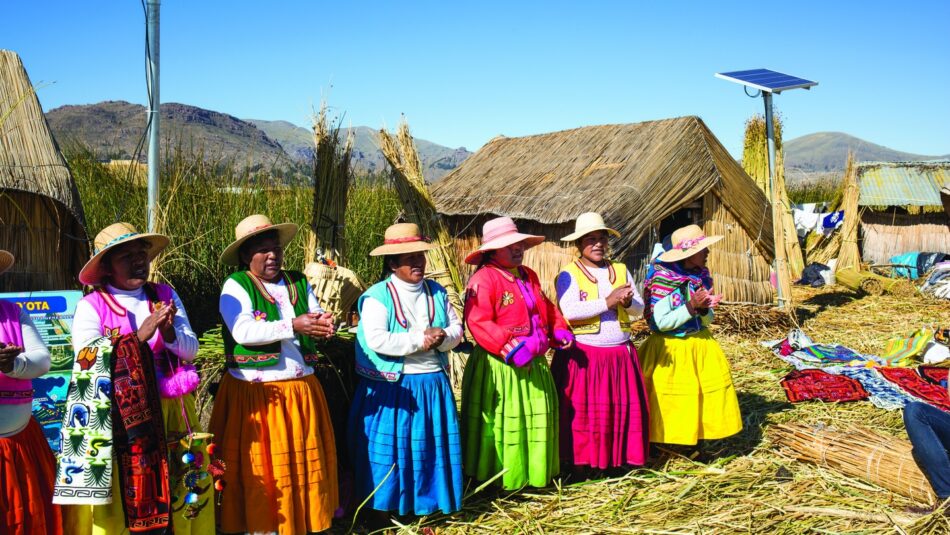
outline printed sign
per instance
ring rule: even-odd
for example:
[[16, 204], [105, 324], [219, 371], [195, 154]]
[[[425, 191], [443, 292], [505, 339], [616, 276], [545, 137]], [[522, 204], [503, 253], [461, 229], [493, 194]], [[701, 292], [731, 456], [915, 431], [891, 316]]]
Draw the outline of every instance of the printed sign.
[[33, 380], [34, 396], [32, 408], [33, 414], [40, 424], [53, 452], [60, 450], [60, 431], [73, 364], [73, 353], [71, 335], [71, 325], [76, 307], [83, 294], [79, 291], [50, 291], [48, 292], [0, 293], [0, 299], [12, 302], [28, 313], [52, 356], [51, 368], [47, 374]]

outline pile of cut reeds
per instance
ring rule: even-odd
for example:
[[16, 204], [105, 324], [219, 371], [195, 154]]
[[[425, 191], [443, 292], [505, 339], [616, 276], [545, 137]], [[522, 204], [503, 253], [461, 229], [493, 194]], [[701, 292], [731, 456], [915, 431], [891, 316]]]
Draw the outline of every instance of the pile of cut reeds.
[[780, 452], [801, 461], [812, 462], [864, 480], [922, 503], [933, 504], [936, 498], [928, 481], [916, 464], [911, 453], [912, 445], [907, 441], [880, 434], [858, 425], [847, 425], [837, 428], [814, 426], [796, 423], [775, 425], [771, 430], [772, 442], [780, 447]]
[[754, 333], [761, 338], [770, 338], [783, 336], [792, 328], [796, 326], [794, 318], [787, 311], [778, 309], [772, 306], [748, 304], [734, 304], [724, 303], [715, 309], [715, 317], [714, 322], [717, 334], [727, 334]]

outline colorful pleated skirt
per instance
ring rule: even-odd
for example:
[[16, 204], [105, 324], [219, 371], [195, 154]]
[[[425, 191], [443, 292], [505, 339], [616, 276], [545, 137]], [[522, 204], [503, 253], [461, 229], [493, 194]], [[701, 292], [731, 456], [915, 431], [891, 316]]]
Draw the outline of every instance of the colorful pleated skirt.
[[672, 444], [695, 445], [700, 440], [721, 439], [738, 433], [742, 428], [742, 420], [729, 366], [722, 349], [706, 328], [699, 332], [682, 338], [655, 333], [651, 334], [641, 347], [640, 352], [649, 401], [651, 442]]
[[61, 510], [59, 505], [52, 504], [53, 487], [56, 476], [56, 461], [37, 421], [31, 416], [28, 425], [16, 435], [0, 438], [0, 535], [57, 535], [63, 533]]
[[[193, 445], [190, 450], [200, 464], [200, 468], [192, 462], [192, 470], [187, 469], [181, 458], [188, 451], [178, 440], [191, 432], [199, 432], [199, 420], [196, 413], [194, 393], [190, 393], [178, 398], [161, 398], [161, 404], [170, 460], [172, 504], [172, 525], [176, 535], [195, 535], [215, 532], [215, 498], [212, 478], [208, 476], [196, 479], [191, 487], [186, 487], [185, 474], [189, 471], [197, 473], [206, 472], [210, 459], [206, 451], [207, 443]], [[104, 505], [62, 505], [65, 532], [74, 535], [125, 535], [130, 533], [127, 527], [121, 498], [119, 481], [115, 475], [119, 473], [113, 461], [112, 477], [112, 503]], [[192, 506], [185, 503], [187, 495], [192, 491], [197, 495], [198, 501]]]
[[350, 413], [348, 443], [355, 461], [357, 498], [360, 502], [372, 494], [368, 506], [377, 510], [419, 515], [426, 515], [438, 511], [448, 514], [460, 510], [463, 493], [462, 456], [455, 400], [449, 381], [443, 372], [421, 374], [403, 374], [397, 382], [362, 379], [357, 389]]
[[476, 345], [466, 364], [463, 376], [461, 415], [464, 472], [478, 481], [489, 480], [504, 470], [504, 474], [496, 480], [504, 489], [513, 490], [526, 486], [545, 487], [559, 471], [557, 393], [549, 367], [544, 357], [536, 357], [529, 366], [518, 368], [508, 365]]
[[215, 454], [227, 464], [223, 479], [224, 487], [219, 496], [220, 505], [216, 513], [221, 532], [277, 532], [281, 534], [300, 534], [328, 529], [339, 504], [336, 454], [333, 431], [323, 391], [313, 374], [299, 379], [257, 383], [239, 380], [226, 373], [220, 384], [209, 426], [218, 450]]
[[558, 390], [560, 411], [560, 458], [565, 463], [603, 469], [615, 467], [644, 465], [648, 452], [649, 411], [646, 391], [635, 349], [631, 343], [603, 347], [576, 343], [572, 349], [556, 351], [551, 367], [554, 380]]

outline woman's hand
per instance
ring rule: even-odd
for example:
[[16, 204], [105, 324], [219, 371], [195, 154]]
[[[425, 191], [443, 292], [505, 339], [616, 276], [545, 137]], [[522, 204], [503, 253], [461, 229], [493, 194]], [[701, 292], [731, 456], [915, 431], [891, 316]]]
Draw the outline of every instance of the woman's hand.
[[687, 303], [688, 311], [695, 316], [700, 309], [708, 309], [712, 305], [713, 297], [705, 288], [701, 288], [694, 292]]
[[436, 349], [438, 347], [444, 342], [446, 335], [443, 329], [435, 327], [429, 327], [424, 332], [424, 338], [423, 349], [427, 351]]
[[628, 283], [614, 289], [606, 298], [606, 302], [608, 309], [613, 309], [619, 304], [624, 307], [628, 307], [632, 301], [633, 293], [633, 287]]
[[304, 313], [292, 320], [293, 330], [298, 333], [317, 338], [328, 338], [334, 334], [333, 319], [332, 314], [328, 313]]
[[170, 300], [158, 311], [164, 314], [159, 318], [158, 329], [162, 336], [163, 340], [167, 343], [173, 343], [176, 339], [177, 336], [174, 327], [174, 320], [177, 313], [177, 308], [173, 300]]
[[7, 374], [13, 372], [16, 357], [23, 352], [23, 347], [19, 346], [5, 345], [0, 350], [0, 372]]

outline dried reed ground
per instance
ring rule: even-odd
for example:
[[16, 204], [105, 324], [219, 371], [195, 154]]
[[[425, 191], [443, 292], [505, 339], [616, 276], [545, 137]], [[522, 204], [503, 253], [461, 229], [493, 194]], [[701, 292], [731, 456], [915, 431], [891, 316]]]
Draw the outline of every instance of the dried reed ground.
[[[711, 444], [717, 460], [703, 466], [680, 457], [656, 459], [651, 466], [620, 477], [572, 484], [558, 481], [546, 489], [527, 489], [511, 493], [478, 492], [466, 499], [463, 512], [448, 516], [435, 515], [404, 524], [399, 532], [553, 533], [950, 533], [950, 524], [943, 516], [914, 513], [915, 503], [899, 495], [822, 468], [781, 457], [770, 447], [769, 426], [780, 423], [794, 422], [835, 424], [849, 422], [905, 438], [900, 411], [886, 412], [866, 402], [839, 404], [806, 403], [790, 405], [778, 381], [791, 369], [758, 344], [761, 340], [783, 336], [782, 328], [755, 327], [754, 332], [720, 333], [716, 335], [730, 360], [744, 418], [744, 430], [738, 436]], [[903, 299], [887, 296], [858, 298], [839, 288], [823, 289], [795, 288], [797, 313], [803, 329], [817, 341], [842, 343], [863, 352], [881, 352], [886, 339], [921, 326], [950, 321], [950, 303], [917, 298]]]

